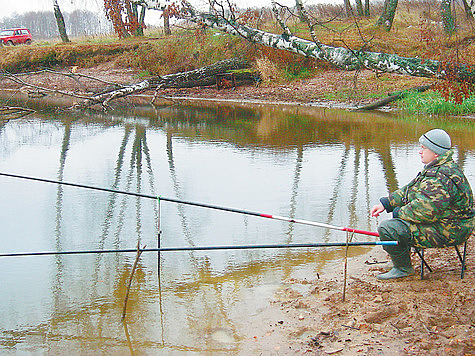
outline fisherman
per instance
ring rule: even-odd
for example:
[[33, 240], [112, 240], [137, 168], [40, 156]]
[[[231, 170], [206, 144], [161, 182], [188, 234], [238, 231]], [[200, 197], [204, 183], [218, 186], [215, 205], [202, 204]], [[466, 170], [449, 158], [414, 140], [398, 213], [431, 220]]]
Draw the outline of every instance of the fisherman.
[[380, 199], [380, 203], [372, 207], [370, 215], [377, 217], [383, 211], [393, 214], [393, 219], [382, 221], [378, 228], [381, 241], [398, 241], [398, 245], [383, 247], [390, 256], [393, 263], [393, 268], [387, 272], [377, 275], [378, 280], [386, 280], [405, 277], [414, 274], [410, 254], [411, 247], [424, 248], [454, 246], [465, 242], [470, 235], [475, 225], [475, 211], [473, 195], [469, 182], [459, 167], [452, 158], [454, 152], [451, 148], [451, 138], [443, 129], [433, 129], [422, 135], [419, 139], [421, 148], [419, 152], [424, 168], [414, 179], [405, 186]]

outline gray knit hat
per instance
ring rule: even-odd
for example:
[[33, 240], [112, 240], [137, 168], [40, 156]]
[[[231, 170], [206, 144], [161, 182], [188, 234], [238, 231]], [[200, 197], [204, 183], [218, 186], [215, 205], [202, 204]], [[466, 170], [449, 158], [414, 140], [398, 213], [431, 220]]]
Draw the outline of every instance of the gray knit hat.
[[424, 134], [419, 138], [419, 142], [425, 147], [429, 149], [435, 153], [441, 155], [448, 151], [451, 147], [451, 139], [447, 132], [441, 129], [432, 129]]

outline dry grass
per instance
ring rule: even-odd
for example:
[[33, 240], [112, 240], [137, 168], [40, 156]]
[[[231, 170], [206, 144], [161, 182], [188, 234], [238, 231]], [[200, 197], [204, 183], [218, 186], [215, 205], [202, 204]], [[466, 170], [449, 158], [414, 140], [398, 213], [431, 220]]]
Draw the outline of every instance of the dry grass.
[[268, 85], [274, 83], [283, 81], [282, 72], [277, 68], [276, 64], [269, 60], [269, 58], [264, 56], [260, 56], [262, 57], [257, 58], [255, 62], [256, 69], [260, 72], [263, 85]]

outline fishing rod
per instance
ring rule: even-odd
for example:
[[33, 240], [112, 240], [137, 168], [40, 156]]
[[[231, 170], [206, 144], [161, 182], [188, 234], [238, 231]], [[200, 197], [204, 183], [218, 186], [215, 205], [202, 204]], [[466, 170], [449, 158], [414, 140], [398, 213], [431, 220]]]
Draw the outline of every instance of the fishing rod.
[[184, 251], [200, 251], [225, 250], [265, 249], [292, 248], [330, 247], [363, 246], [368, 246], [381, 245], [385, 246], [392, 245], [397, 245], [398, 241], [376, 241], [374, 242], [347, 242], [317, 243], [275, 244], [245, 245], [212, 246], [201, 246], [179, 247], [170, 247], [135, 249], [100, 250], [88, 250], [66, 251], [55, 251], [33, 252], [5, 253], [0, 254], [0, 257], [40, 256], [56, 255], [96, 254], [115, 253], [131, 253], [139, 251], [144, 252], [161, 252]]
[[343, 227], [322, 223], [307, 220], [297, 219], [282, 216], [274, 215], [234, 208], [189, 201], [161, 196], [158, 196], [146, 194], [99, 187], [75, 183], [66, 182], [41, 178], [13, 174], [0, 172], [0, 176], [4, 176], [9, 177], [37, 181], [63, 185], [89, 189], [108, 192], [122, 194], [151, 199], [156, 199], [181, 204], [200, 207], [248, 215], [284, 221], [294, 223], [307, 225], [354, 233], [378, 237], [379, 233], [375, 232], [355, 229], [347, 227]]

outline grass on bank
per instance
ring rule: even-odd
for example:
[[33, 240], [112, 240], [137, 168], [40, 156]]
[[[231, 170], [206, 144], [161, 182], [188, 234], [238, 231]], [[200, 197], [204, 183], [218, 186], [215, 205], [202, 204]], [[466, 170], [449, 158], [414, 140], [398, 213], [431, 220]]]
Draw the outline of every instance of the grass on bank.
[[165, 36], [149, 31], [146, 36], [129, 38], [120, 40], [112, 35], [107, 37], [75, 39], [72, 43], [37, 42], [30, 46], [0, 47], [0, 70], [16, 73], [36, 70], [45, 67], [66, 67], [77, 66], [87, 68], [107, 63], [112, 67], [141, 69], [144, 75], [163, 75], [190, 70], [205, 66], [221, 60], [236, 57], [246, 57], [252, 64], [256, 64], [257, 59], [263, 57], [274, 63], [276, 73], [272, 77], [272, 81], [276, 83], [311, 77], [315, 74], [315, 61], [296, 54], [254, 45], [239, 37], [221, 33], [209, 29], [205, 31], [197, 31], [193, 29], [178, 29], [170, 36]]
[[474, 93], [460, 104], [458, 104], [451, 100], [446, 101], [440, 93], [433, 91], [428, 91], [423, 93], [417, 93], [411, 92], [398, 102], [398, 106], [408, 113], [421, 114], [427, 114], [438, 115], [442, 114], [453, 115], [462, 115], [475, 113], [475, 93]]
[[[37, 42], [30, 46], [19, 46], [11, 48], [0, 48], [0, 69], [16, 72], [31, 70], [47, 66], [75, 66], [86, 67], [112, 61], [117, 66], [138, 68], [153, 75], [162, 75], [197, 68], [233, 56], [243, 56], [253, 63], [259, 58], [264, 57], [275, 64], [278, 74], [273, 80], [278, 81], [290, 81], [312, 77], [319, 71], [328, 69], [329, 64], [284, 51], [253, 44], [239, 37], [217, 32], [213, 29], [187, 28], [173, 28], [173, 35], [165, 37], [161, 27], [151, 27], [145, 30], [145, 36], [121, 39], [112, 34], [108, 36], [101, 35], [74, 39], [70, 44], [57, 43], [57, 39]], [[402, 1], [399, 5], [392, 30], [388, 32], [375, 25], [382, 7], [373, 4], [371, 18], [342, 18], [340, 7], [332, 5], [320, 6], [313, 15], [326, 25], [315, 27], [316, 35], [321, 42], [331, 46], [342, 47], [348, 46], [356, 51], [364, 47], [368, 51], [391, 53], [406, 57], [433, 58], [443, 61], [457, 59], [461, 62], [475, 65], [475, 46], [466, 44], [473, 38], [473, 24], [466, 21], [463, 14], [457, 13], [457, 34], [446, 35], [440, 25], [440, 9], [436, 6], [420, 2], [415, 3]], [[278, 34], [283, 33], [279, 25], [264, 12], [264, 17], [257, 20], [250, 20], [250, 26]], [[290, 17], [287, 24], [297, 36], [311, 40], [310, 33], [306, 25], [295, 18]]]

